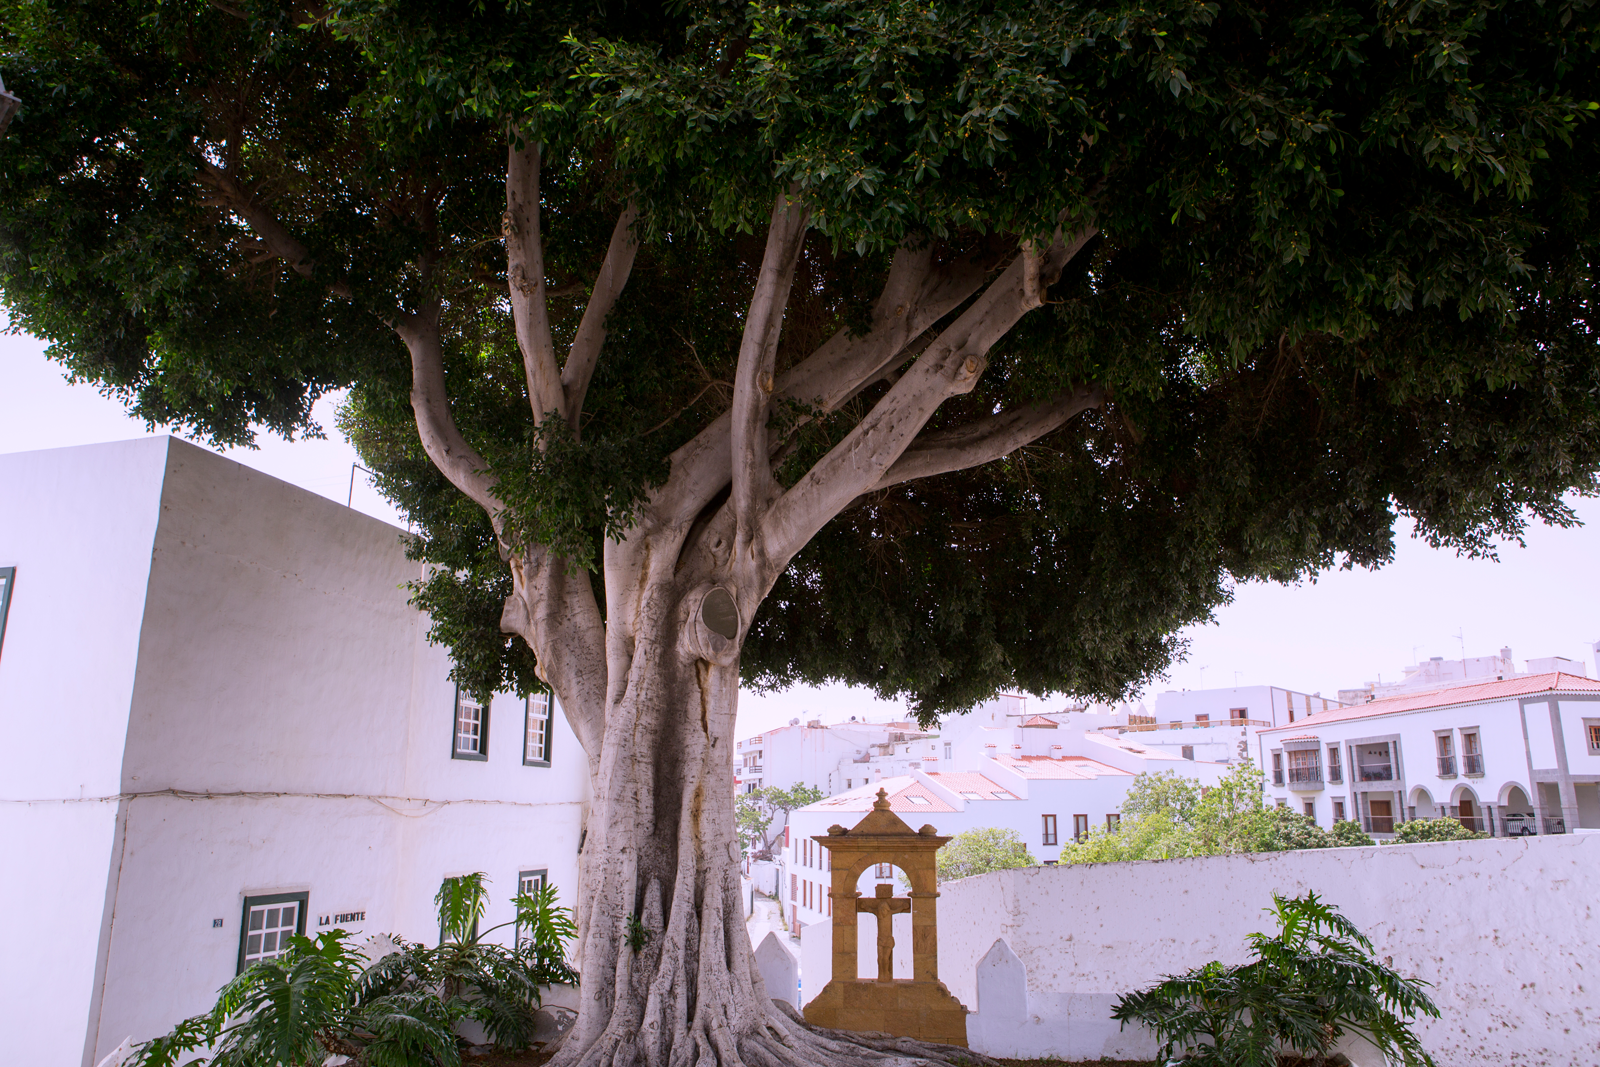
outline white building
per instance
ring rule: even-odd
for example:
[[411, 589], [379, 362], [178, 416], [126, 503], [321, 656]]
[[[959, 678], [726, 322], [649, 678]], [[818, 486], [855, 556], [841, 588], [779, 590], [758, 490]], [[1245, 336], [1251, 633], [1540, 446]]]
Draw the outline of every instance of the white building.
[[[1479, 683], [1555, 673], [1585, 676], [1587, 672], [1585, 663], [1560, 656], [1528, 659], [1525, 670], [1517, 670], [1511, 649], [1507, 646], [1492, 656], [1449, 659], [1439, 656], [1402, 668], [1402, 678], [1393, 682], [1369, 681], [1359, 688], [1340, 690], [1340, 701], [1349, 704], [1359, 704], [1404, 694]], [[1600, 642], [1595, 649], [1600, 652]]]
[[799, 720], [737, 742], [735, 753], [736, 790], [745, 794], [767, 786], [788, 789], [804, 783], [830, 795], [894, 773], [893, 767], [910, 762], [905, 747], [913, 741], [933, 736], [910, 721], [870, 722], [852, 720], [827, 726], [814, 719], [801, 724]]
[[1279, 803], [1305, 812], [1325, 826], [1342, 819], [1357, 819], [1374, 835], [1392, 834], [1397, 823], [1410, 818], [1459, 817], [1467, 826], [1499, 836], [1567, 832], [1575, 828], [1600, 828], [1600, 681], [1554, 671], [1407, 694], [1317, 713], [1296, 723], [1259, 732], [1259, 762], [1268, 774], [1268, 794]]
[[1293, 723], [1319, 711], [1343, 706], [1340, 701], [1274, 686], [1247, 686], [1198, 690], [1166, 691], [1156, 696], [1154, 713], [1146, 717], [1128, 716], [1128, 722], [1109, 731], [1125, 737], [1135, 737], [1143, 745], [1187, 758], [1217, 762], [1236, 762], [1253, 756], [1257, 749], [1256, 734], [1262, 729]]
[[419, 567], [405, 558], [400, 530], [178, 440], [156, 439], [0, 456], [6, 506], [0, 512], [0, 726], [13, 741], [0, 750], [0, 907], [15, 918], [0, 1010], [6, 1062], [51, 1067], [91, 1066], [124, 1039], [146, 1040], [207, 1007], [245, 962], [276, 952], [280, 934], [340, 928], [425, 941], [439, 937], [432, 899], [445, 876], [484, 871], [491, 877], [490, 925], [507, 919], [518, 884], [544, 878], [559, 888], [575, 887], [587, 788], [587, 765], [562, 716], [506, 695], [484, 708], [458, 697], [445, 651], [427, 643], [428, 620], [408, 605], [405, 584]]
[[[828, 857], [811, 839], [838, 824], [851, 829], [870, 809], [880, 787], [887, 793], [891, 809], [914, 828], [930, 823], [944, 836], [989, 827], [1015, 830], [1038, 861], [1057, 863], [1062, 846], [1096, 829], [1115, 829], [1128, 788], [1139, 773], [1174, 771], [1208, 786], [1217, 784], [1229, 769], [1226, 764], [1187, 759], [1102, 730], [1063, 727], [1049, 715], [1030, 715], [1018, 710], [1019, 698], [1001, 698], [984, 704], [969, 715], [947, 720], [942, 736], [909, 741], [909, 756], [919, 758], [922, 767], [856, 787], [795, 811], [781, 843], [779, 892], [795, 929], [829, 918]], [[890, 869], [875, 869], [862, 875], [862, 891], [870, 896], [872, 884], [896, 877]]]

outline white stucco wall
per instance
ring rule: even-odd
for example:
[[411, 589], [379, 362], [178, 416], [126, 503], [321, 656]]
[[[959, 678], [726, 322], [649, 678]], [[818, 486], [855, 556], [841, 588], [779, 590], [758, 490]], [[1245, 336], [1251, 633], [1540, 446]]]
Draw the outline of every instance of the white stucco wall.
[[0, 906], [19, 920], [7, 940], [6, 957], [29, 965], [9, 968], [0, 997], [0, 1027], [8, 1061], [47, 1064], [61, 1058], [61, 1031], [36, 1025], [40, 1019], [56, 1020], [69, 1036], [69, 1062], [76, 1065], [82, 1035], [91, 1015], [109, 867], [115, 856], [117, 804], [93, 799], [118, 793], [167, 441], [153, 438], [110, 449], [92, 446], [0, 456], [0, 565], [18, 568], [0, 658], [0, 723], [8, 742], [0, 748]]
[[[1518, 839], [1324, 850], [1119, 864], [1025, 869], [947, 883], [940, 888], [940, 977], [969, 1009], [985, 1010], [977, 997], [976, 966], [1002, 938], [1026, 968], [1029, 1019], [1006, 1048], [993, 1044], [981, 1050], [997, 1055], [1129, 1059], [1151, 1057], [1155, 1048], [1147, 1035], [1120, 1032], [1108, 1013], [1118, 995], [1215, 959], [1232, 964], [1246, 960], [1245, 935], [1271, 928], [1264, 912], [1274, 892], [1295, 896], [1312, 890], [1339, 907], [1373, 940], [1377, 955], [1402, 973], [1428, 981], [1443, 1016], [1418, 1028], [1440, 1067], [1510, 1064], [1573, 1067], [1600, 1062], [1600, 996], [1592, 976], [1600, 917], [1593, 905], [1600, 879], [1600, 833]], [[818, 976], [802, 975], [808, 989]]]
[[42, 961], [0, 996], [6, 1058], [46, 1067], [90, 1065], [128, 1036], [143, 1041], [207, 1006], [236, 971], [243, 899], [261, 893], [307, 891], [310, 934], [323, 914], [364, 911], [360, 930], [431, 941], [439, 936], [432, 901], [442, 877], [484, 870], [491, 880], [487, 927], [509, 918], [519, 870], [542, 869], [572, 905], [587, 787], [586, 759], [558, 709], [549, 768], [522, 764], [523, 702], [505, 694], [492, 702], [487, 761], [450, 759], [455, 697], [447, 652], [426, 643], [427, 619], [406, 604], [419, 565], [404, 558], [401, 531], [178, 440], [154, 440], [0, 457], [0, 472], [23, 507], [0, 513], [0, 564], [19, 568], [0, 667], [0, 724], [11, 737], [38, 740], [0, 750], [0, 845], [14, 861], [0, 873], [0, 899], [28, 918], [9, 942], [22, 958]]

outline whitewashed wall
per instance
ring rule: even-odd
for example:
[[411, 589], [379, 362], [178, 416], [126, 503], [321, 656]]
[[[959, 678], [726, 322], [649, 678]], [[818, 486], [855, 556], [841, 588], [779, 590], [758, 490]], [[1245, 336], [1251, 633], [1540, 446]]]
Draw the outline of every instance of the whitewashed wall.
[[[1108, 1013], [1118, 995], [1216, 959], [1230, 964], [1246, 961], [1245, 935], [1272, 928], [1265, 913], [1274, 891], [1290, 896], [1312, 891], [1341, 908], [1374, 942], [1378, 956], [1404, 974], [1427, 980], [1443, 1017], [1420, 1027], [1425, 1045], [1442, 1067], [1508, 1064], [1577, 1067], [1600, 1063], [1600, 983], [1595, 976], [1600, 939], [1600, 835], [1585, 835], [1341, 849], [1008, 871], [945, 884], [940, 901], [940, 976], [963, 1003], [983, 1016], [1007, 1008], [979, 1001], [976, 975], [979, 962], [1002, 938], [1027, 970], [1027, 1019], [988, 1038], [983, 1051], [998, 1055], [1130, 1059], [1153, 1055], [1149, 1035], [1120, 1031]], [[809, 991], [815, 976], [802, 976]]]
[[436, 940], [432, 898], [443, 877], [483, 870], [491, 877], [488, 926], [510, 917], [518, 870], [544, 868], [571, 905], [587, 788], [586, 759], [558, 712], [551, 768], [522, 766], [523, 702], [507, 695], [493, 700], [487, 762], [450, 759], [454, 698], [447, 652], [426, 642], [427, 619], [405, 603], [419, 565], [405, 559], [398, 529], [179, 441], [162, 439], [0, 457], [0, 472], [15, 507], [0, 511], [0, 566], [15, 564], [19, 573], [0, 664], [0, 726], [15, 742], [0, 748], [0, 903], [18, 917], [7, 950], [32, 964], [0, 974], [0, 1062], [55, 1067], [91, 1065], [129, 1035], [143, 1041], [208, 1006], [236, 968], [243, 897], [282, 891], [308, 891], [311, 934], [320, 915], [365, 911], [361, 930]]

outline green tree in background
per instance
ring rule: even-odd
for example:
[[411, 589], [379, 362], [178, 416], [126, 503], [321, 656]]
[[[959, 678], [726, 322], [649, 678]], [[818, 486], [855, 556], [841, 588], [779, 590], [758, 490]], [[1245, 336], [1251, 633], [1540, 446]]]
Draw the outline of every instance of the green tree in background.
[[979, 828], [958, 833], [938, 851], [936, 858], [937, 879], [941, 882], [997, 871], [1034, 866], [1037, 862], [1016, 830], [1000, 828]]
[[[1564, 494], [1598, 487], [1600, 406], [1595, 290], [1599, 12], [1590, 2], [1307, 0], [1299, 3], [959, 0], [632, 3], [507, 0], [229, 0], [0, 0], [0, 68], [22, 105], [0, 143], [0, 290], [14, 324], [43, 338], [70, 373], [124, 398], [138, 416], [225, 443], [308, 431], [315, 397], [348, 388], [341, 423], [414, 528], [426, 575], [416, 592], [469, 691], [547, 687], [560, 699], [592, 772], [578, 938], [582, 1009], [556, 1067], [871, 1061], [809, 1032], [758, 995], [745, 938], [715, 938], [740, 911], [731, 751], [739, 687], [849, 681], [906, 702], [923, 721], [964, 710], [1000, 689], [1118, 700], [1164, 670], [1237, 584], [1387, 562], [1400, 515], [1430, 544], [1483, 554], [1533, 521], [1572, 522]], [[1196, 817], [1180, 826], [1207, 849], [1246, 849], [1233, 821]]]
[[736, 803], [736, 820], [749, 845], [760, 852], [769, 849], [775, 834], [774, 824], [782, 820], [775, 830], [781, 830], [794, 810], [824, 799], [826, 794], [817, 787], [797, 783], [787, 790], [772, 785], [738, 796]]

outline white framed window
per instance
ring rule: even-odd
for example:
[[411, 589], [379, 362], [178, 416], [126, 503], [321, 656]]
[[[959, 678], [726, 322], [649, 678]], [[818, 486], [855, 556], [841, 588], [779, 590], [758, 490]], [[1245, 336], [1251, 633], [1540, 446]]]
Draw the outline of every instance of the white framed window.
[[[519, 871], [518, 878], [518, 895], [534, 896], [548, 884], [548, 869], [533, 869]], [[522, 924], [518, 924], [515, 929], [516, 939], [516, 944], [522, 945], [529, 939]]]
[[242, 973], [253, 964], [282, 956], [288, 949], [291, 936], [304, 934], [308, 899], [308, 892], [247, 896], [244, 901], [237, 972]]
[[489, 702], [481, 702], [458, 685], [456, 690], [452, 752], [452, 758], [456, 759], [486, 761], [489, 726]]
[[526, 700], [523, 762], [524, 766], [551, 767], [551, 745], [553, 730], [553, 719], [550, 693], [534, 692]]
[[11, 594], [15, 579], [15, 567], [0, 568], [0, 648], [3, 648], [3, 644]]

